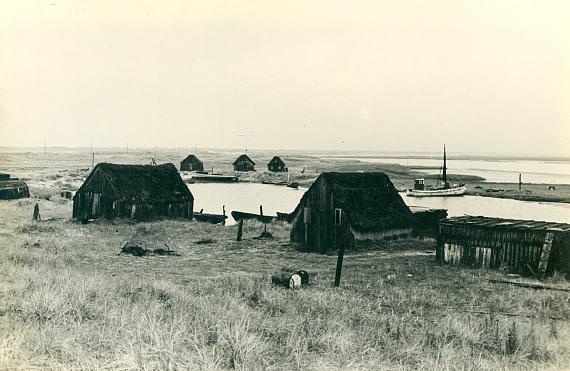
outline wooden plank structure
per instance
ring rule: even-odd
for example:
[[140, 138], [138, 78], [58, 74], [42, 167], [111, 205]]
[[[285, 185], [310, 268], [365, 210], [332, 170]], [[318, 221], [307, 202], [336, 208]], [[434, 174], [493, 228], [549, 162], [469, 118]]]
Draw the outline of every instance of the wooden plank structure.
[[494, 218], [478, 216], [461, 216], [441, 220], [436, 256], [438, 261], [452, 265], [470, 266], [485, 269], [502, 269], [511, 273], [516, 273], [526, 275], [538, 273], [539, 277], [551, 274], [555, 271], [570, 274], [570, 224], [551, 222]]
[[412, 233], [412, 214], [386, 174], [378, 172], [339, 173], [333, 172], [326, 172], [321, 174], [305, 193], [292, 214], [291, 241], [302, 243], [306, 250], [324, 253], [337, 250], [341, 247], [348, 249], [363, 244], [367, 241], [375, 241], [390, 237]]
[[76, 193], [73, 199], [73, 218], [81, 220], [104, 218], [108, 219], [123, 218], [129, 218], [139, 220], [146, 220], [158, 218], [192, 218], [194, 198], [173, 164], [151, 165], [125, 165], [105, 163], [101, 163], [96, 166]]

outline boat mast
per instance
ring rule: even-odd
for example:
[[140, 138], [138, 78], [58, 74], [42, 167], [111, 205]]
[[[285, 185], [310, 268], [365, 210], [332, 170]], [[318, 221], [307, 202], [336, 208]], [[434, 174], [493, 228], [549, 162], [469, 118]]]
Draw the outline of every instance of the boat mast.
[[443, 171], [442, 175], [444, 188], [448, 188], [447, 178], [446, 165], [446, 153], [445, 144], [444, 146], [443, 164]]

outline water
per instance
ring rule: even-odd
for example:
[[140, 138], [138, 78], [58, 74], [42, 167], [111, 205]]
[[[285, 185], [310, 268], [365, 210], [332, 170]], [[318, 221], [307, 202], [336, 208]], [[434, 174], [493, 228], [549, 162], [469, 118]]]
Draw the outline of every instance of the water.
[[[522, 181], [526, 183], [557, 184], [570, 184], [570, 163], [561, 161], [517, 160], [492, 161], [486, 160], [447, 160], [448, 173], [468, 175], [474, 175], [483, 177], [489, 182], [501, 182], [518, 183], [518, 176], [522, 173]], [[376, 163], [398, 164], [408, 166], [412, 168], [420, 166], [427, 166], [441, 168], [443, 161], [442, 159], [392, 158], [384, 158], [377, 157], [373, 158], [342, 158], [347, 159]], [[437, 170], [416, 169], [427, 174], [438, 174]]]
[[259, 214], [261, 204], [262, 205], [264, 215], [270, 215], [275, 216], [277, 211], [282, 212], [292, 212], [305, 192], [306, 188], [293, 189], [288, 187], [245, 182], [243, 183], [203, 183], [189, 184], [188, 186], [194, 196], [194, 210], [199, 211], [203, 208], [205, 213], [209, 213], [222, 214], [224, 204], [228, 218], [226, 224], [235, 224], [230, 212], [235, 210]]
[[459, 216], [466, 215], [496, 217], [514, 219], [524, 219], [570, 223], [570, 204], [546, 202], [534, 202], [476, 196], [448, 197], [419, 198], [415, 197], [408, 197], [404, 194], [400, 194], [408, 206], [418, 206], [431, 208], [448, 209], [448, 216]]
[[[279, 186], [251, 183], [222, 184], [224, 183], [200, 183], [188, 185], [195, 198], [194, 210], [198, 211], [203, 208], [206, 213], [222, 213], [222, 205], [226, 205], [226, 212], [228, 216], [227, 224], [236, 223], [231, 216], [231, 210], [259, 213], [259, 205], [263, 205], [264, 215], [276, 215], [276, 211], [285, 212], [292, 212], [307, 189], [295, 189]], [[570, 223], [570, 204], [532, 202], [476, 196], [425, 198], [408, 197], [402, 193], [403, 200], [410, 206], [417, 206], [448, 209], [448, 216], [473, 215], [519, 219], [539, 220]]]

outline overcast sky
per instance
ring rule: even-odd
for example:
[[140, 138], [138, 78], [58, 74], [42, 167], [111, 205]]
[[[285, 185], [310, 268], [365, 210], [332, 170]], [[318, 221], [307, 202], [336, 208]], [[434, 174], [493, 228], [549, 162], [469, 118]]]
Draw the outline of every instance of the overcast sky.
[[338, 1], [104, 1], [2, 1], [0, 7], [0, 146], [42, 146], [45, 137], [49, 146], [115, 146], [207, 147], [354, 150], [439, 150], [444, 142], [455, 152], [570, 155], [570, 1]]

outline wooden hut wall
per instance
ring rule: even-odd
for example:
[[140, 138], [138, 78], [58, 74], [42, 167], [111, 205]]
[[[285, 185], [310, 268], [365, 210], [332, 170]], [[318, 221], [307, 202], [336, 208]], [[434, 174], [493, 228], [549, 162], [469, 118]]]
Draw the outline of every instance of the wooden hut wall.
[[[334, 198], [331, 187], [321, 178], [313, 185], [304, 198], [304, 203], [302, 204], [292, 222], [291, 240], [297, 242], [302, 243], [306, 250], [323, 253], [336, 250], [342, 243], [346, 249], [354, 246], [354, 238], [349, 223], [343, 213], [342, 225], [338, 227], [335, 224], [335, 211]], [[305, 210], [310, 210], [311, 214], [309, 217], [310, 223], [305, 225]]]
[[73, 207], [73, 218], [82, 219], [94, 219], [102, 217], [109, 219], [120, 218], [130, 218], [140, 220], [150, 220], [159, 217], [172, 217], [193, 218], [193, 205], [194, 201], [190, 200], [178, 203], [174, 203], [167, 201], [156, 203], [140, 204], [130, 200], [124, 200], [117, 194], [104, 173], [99, 169], [97, 169], [86, 181], [83, 187], [75, 195]]
[[[441, 224], [441, 234], [438, 242], [437, 257], [439, 261], [453, 265], [461, 265], [472, 266], [487, 269], [494, 269], [505, 268], [511, 272], [520, 273], [525, 273], [529, 271], [527, 264], [537, 271], [546, 235], [547, 230], [528, 229], [524, 230], [503, 228], [486, 228], [482, 226], [458, 225]], [[558, 264], [556, 259], [552, 259], [553, 255], [559, 254], [567, 256], [570, 245], [567, 233], [555, 233], [551, 256], [547, 270], [547, 273], [562, 266], [568, 267], [568, 263]]]

